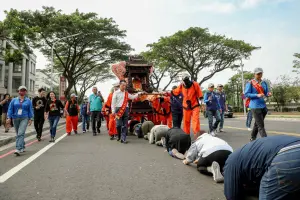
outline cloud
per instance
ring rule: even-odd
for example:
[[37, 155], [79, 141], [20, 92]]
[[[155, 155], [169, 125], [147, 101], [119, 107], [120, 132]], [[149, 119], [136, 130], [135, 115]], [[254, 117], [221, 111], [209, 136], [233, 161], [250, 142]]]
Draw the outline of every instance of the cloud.
[[295, 0], [237, 0], [239, 1], [229, 0], [226, 1], [222, 0], [211, 0], [207, 1], [203, 1], [196, 3], [199, 5], [195, 6], [192, 6], [194, 7], [188, 10], [191, 11], [202, 11], [218, 13], [232, 13], [239, 10], [246, 9], [251, 9], [257, 7], [262, 4], [267, 3], [272, 4], [276, 3], [275, 4], [294, 1]]

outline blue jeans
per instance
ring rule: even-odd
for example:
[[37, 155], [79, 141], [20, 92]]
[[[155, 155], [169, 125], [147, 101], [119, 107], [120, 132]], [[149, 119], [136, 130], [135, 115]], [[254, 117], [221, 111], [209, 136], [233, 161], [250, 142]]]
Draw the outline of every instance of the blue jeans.
[[251, 128], [251, 124], [253, 116], [252, 117], [252, 112], [250, 109], [247, 114], [246, 125], [247, 128]]
[[83, 115], [81, 116], [82, 118], [82, 130], [85, 131], [87, 130], [85, 129], [89, 129], [89, 116], [87, 115]]
[[29, 119], [27, 118], [15, 118], [17, 119], [13, 119], [14, 126], [16, 133], [16, 149], [19, 150], [25, 149], [25, 137], [26, 127], [27, 129]]
[[[122, 140], [122, 141], [126, 141], [126, 139], [128, 128], [129, 109], [128, 107], [127, 107], [122, 117], [116, 120], [116, 124], [118, 133], [118, 138]], [[116, 109], [116, 112], [117, 114], [120, 108], [118, 106]]]
[[224, 124], [224, 120], [225, 110], [222, 110], [222, 113], [220, 113], [220, 122], [219, 129], [223, 129]]
[[56, 131], [58, 123], [60, 119], [60, 116], [49, 116], [48, 118], [50, 126], [50, 132], [52, 138], [53, 136], [53, 139], [56, 135]]
[[[209, 128], [210, 132], [211, 132], [217, 129], [219, 123], [221, 118], [220, 115], [220, 111], [218, 110], [207, 110], [208, 121], [209, 123]], [[216, 119], [215, 123], [213, 125], [213, 117], [217, 118]]]
[[279, 154], [275, 156], [271, 164], [268, 169], [263, 176], [260, 183], [259, 200], [292, 200], [299, 199], [300, 193], [300, 147], [294, 149], [288, 150]]

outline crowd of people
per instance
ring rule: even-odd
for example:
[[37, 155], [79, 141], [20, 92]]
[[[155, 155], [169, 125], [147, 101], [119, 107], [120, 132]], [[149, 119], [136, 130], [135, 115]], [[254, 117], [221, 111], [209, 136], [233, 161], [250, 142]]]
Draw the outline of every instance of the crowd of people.
[[[268, 200], [297, 199], [300, 193], [300, 161], [299, 157], [300, 145], [300, 138], [285, 135], [268, 137], [264, 125], [264, 119], [267, 113], [265, 98], [272, 96], [266, 82], [262, 80], [263, 70], [257, 67], [254, 71], [254, 78], [247, 83], [243, 94], [248, 112], [246, 126], [250, 129], [253, 114], [255, 121], [250, 138], [250, 142], [235, 151], [227, 142], [217, 137], [217, 132], [224, 132], [224, 114], [227, 110], [226, 97], [222, 84], [217, 85], [217, 92], [214, 84], [208, 84], [208, 90], [204, 95], [198, 83], [192, 80], [188, 74], [182, 76], [182, 83], [178, 86], [174, 86], [170, 92], [164, 92], [164, 97], [159, 98], [154, 107], [160, 108], [163, 112], [157, 113], [162, 124], [158, 125], [146, 120], [140, 123], [140, 129], [149, 143], [164, 147], [170, 156], [181, 160], [186, 165], [196, 164], [199, 172], [203, 174], [211, 174], [216, 183], [224, 182], [224, 192], [227, 200], [241, 200], [247, 195], [253, 195], [258, 194], [260, 199]], [[118, 83], [114, 84], [106, 102], [96, 87], [92, 88], [93, 93], [79, 105], [74, 94], [64, 104], [56, 98], [56, 94], [52, 91], [46, 96], [44, 88], [39, 89], [39, 96], [35, 97], [32, 101], [26, 97], [27, 88], [23, 86], [19, 86], [19, 96], [11, 100], [8, 94], [1, 103], [7, 113], [3, 116], [6, 121], [5, 130], [7, 132], [13, 121], [17, 137], [15, 154], [19, 155], [25, 151], [24, 137], [27, 125], [31, 125], [33, 116], [38, 141], [41, 141], [44, 120], [49, 120], [51, 138], [49, 142], [55, 142], [56, 130], [62, 111], [66, 116], [66, 133], [70, 136], [72, 131], [78, 135], [78, 121], [80, 116], [83, 122], [82, 129], [83, 134], [88, 131], [91, 122], [93, 136], [99, 135], [103, 116], [106, 120], [106, 124], [110, 140], [116, 139], [122, 143], [127, 145], [128, 122], [130, 115], [128, 101], [138, 99], [145, 92], [141, 91], [133, 95], [126, 91], [127, 81], [122, 80]], [[206, 111], [208, 116], [209, 128], [208, 133], [200, 129], [200, 109], [203, 102], [206, 106]], [[190, 135], [191, 128], [194, 134], [193, 140]], [[258, 132], [262, 138], [257, 139]], [[169, 106], [170, 112], [165, 108]]]

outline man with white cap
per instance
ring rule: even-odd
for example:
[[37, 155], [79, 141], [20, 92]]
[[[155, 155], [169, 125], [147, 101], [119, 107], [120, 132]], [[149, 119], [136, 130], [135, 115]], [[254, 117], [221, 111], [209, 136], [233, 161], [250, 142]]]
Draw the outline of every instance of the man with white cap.
[[26, 97], [27, 92], [27, 88], [24, 86], [20, 86], [18, 90], [19, 96], [13, 99], [10, 104], [8, 110], [7, 116], [7, 120], [6, 122], [9, 127], [11, 123], [11, 118], [13, 121], [14, 126], [16, 133], [16, 148], [15, 155], [19, 156], [20, 154], [21, 153], [25, 151], [25, 135], [26, 129], [28, 125], [30, 126], [32, 122], [33, 113], [33, 109], [31, 100], [30, 99]]
[[251, 110], [253, 114], [253, 116], [255, 120], [254, 126], [251, 134], [251, 138], [250, 141], [252, 141], [256, 139], [258, 132], [260, 133], [261, 137], [265, 137], [267, 136], [264, 125], [264, 119], [268, 112], [265, 101], [265, 97], [269, 97], [272, 95], [270, 94], [268, 86], [266, 82], [262, 80], [263, 73], [263, 69], [261, 68], [255, 68], [254, 71], [254, 79], [253, 79], [246, 84], [245, 92], [245, 96], [250, 99], [250, 103], [249, 107]]
[[70, 100], [66, 102], [65, 108], [65, 112], [67, 116], [66, 121], [66, 131], [69, 137], [72, 131], [72, 127], [75, 134], [77, 134], [78, 122], [78, 116], [80, 112], [80, 109], [78, 104], [76, 100], [76, 96], [75, 94], [71, 94], [71, 98]]
[[216, 96], [219, 100], [220, 105], [222, 112], [220, 113], [220, 117], [219, 132], [224, 132], [223, 128], [224, 124], [224, 117], [225, 113], [228, 109], [226, 102], [226, 96], [223, 90], [223, 86], [222, 84], [218, 84], [217, 89]]
[[203, 97], [202, 91], [199, 84], [191, 79], [191, 76], [186, 73], [182, 75], [182, 82], [177, 88], [172, 90], [171, 94], [177, 96], [181, 94], [183, 95], [183, 122], [184, 126], [183, 129], [186, 134], [190, 134], [190, 129], [191, 123], [192, 121], [192, 128], [195, 136], [196, 135], [200, 134], [200, 104], [199, 102]]
[[197, 164], [197, 168], [200, 173], [208, 174], [209, 173], [213, 174], [214, 181], [218, 183], [224, 180], [223, 174], [222, 176], [224, 166], [226, 161], [228, 157], [233, 151], [232, 147], [225, 141], [219, 138], [214, 137], [207, 133], [204, 133], [196, 139], [196, 141], [192, 144], [187, 153], [187, 155], [183, 163], [187, 165], [193, 163]]
[[[205, 93], [204, 98], [204, 102], [206, 105], [206, 110], [208, 118], [209, 126], [210, 135], [215, 136], [216, 132], [216, 130], [220, 121], [220, 113], [222, 112], [220, 104], [216, 94], [216, 92], [214, 92], [214, 84], [210, 83], [208, 86], [208, 91]], [[215, 116], [216, 120], [214, 124], [213, 123], [213, 119]]]

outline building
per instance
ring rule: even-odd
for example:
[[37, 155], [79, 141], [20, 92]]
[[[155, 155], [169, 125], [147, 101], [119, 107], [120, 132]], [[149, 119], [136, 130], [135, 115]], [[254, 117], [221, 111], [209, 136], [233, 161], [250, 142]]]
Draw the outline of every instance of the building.
[[0, 40], [0, 54], [0, 98], [2, 98], [5, 93], [9, 93], [13, 97], [18, 95], [17, 90], [19, 86], [24, 85], [26, 86], [28, 91], [27, 94], [30, 99], [35, 96], [35, 82], [36, 60], [36, 56], [33, 54], [27, 55], [23, 54], [23, 57], [20, 63], [15, 63], [11, 62], [5, 64], [4, 55], [5, 50], [10, 50], [11, 53], [19, 48], [12, 42], [8, 40]]
[[44, 71], [40, 69], [36, 69], [36, 74], [35, 81], [36, 79], [35, 86], [35, 91], [36, 95], [38, 94], [38, 90], [39, 88], [43, 88], [47, 91], [50, 91], [51, 87], [51, 82], [53, 82], [53, 87], [57, 87], [59, 84], [58, 82], [59, 78], [56, 74], [51, 81], [51, 77], [47, 73], [43, 72]]

